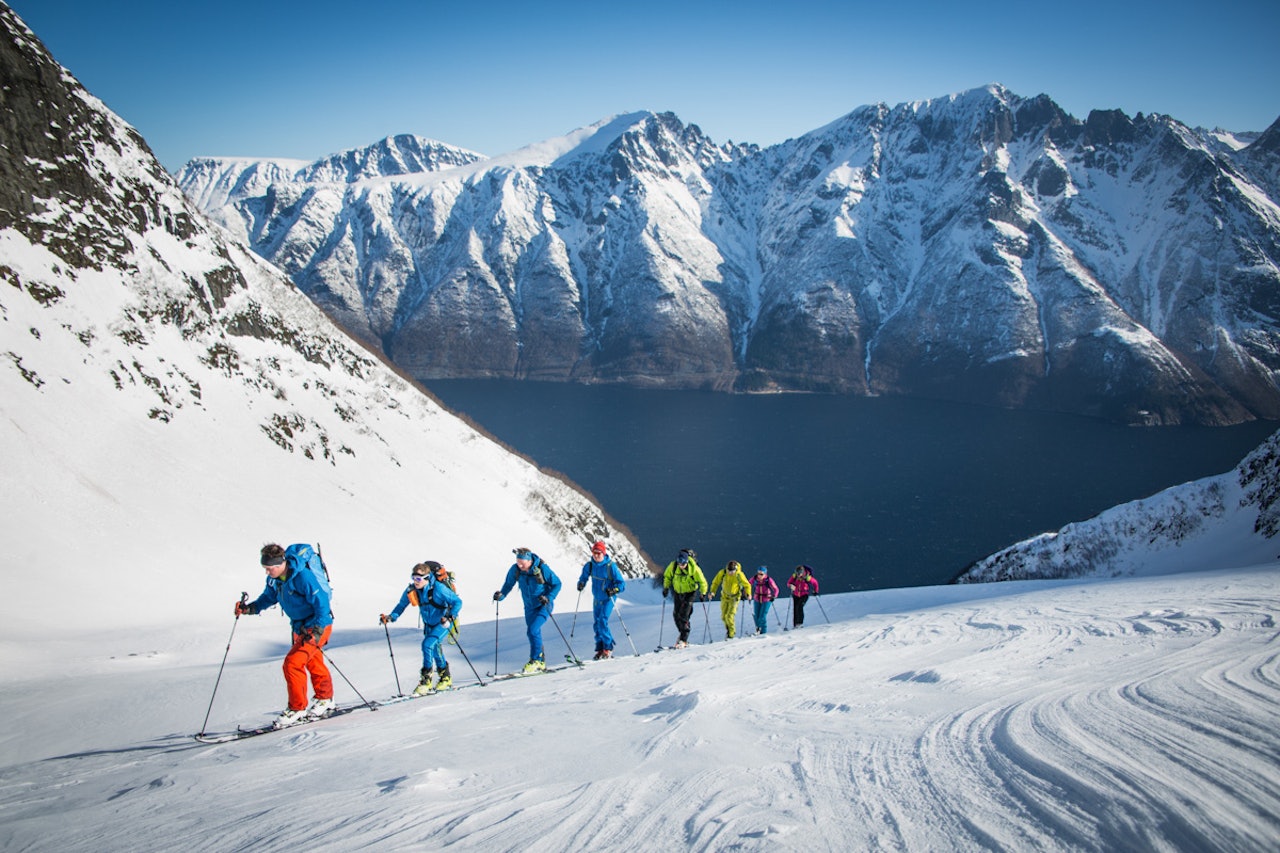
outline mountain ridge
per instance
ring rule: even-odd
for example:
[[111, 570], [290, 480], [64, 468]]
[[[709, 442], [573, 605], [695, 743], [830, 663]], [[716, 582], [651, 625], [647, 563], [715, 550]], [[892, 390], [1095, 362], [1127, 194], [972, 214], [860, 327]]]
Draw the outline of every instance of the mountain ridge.
[[[1024, 99], [995, 84], [943, 98], [860, 107], [817, 130], [771, 147], [716, 143], [671, 113], [623, 113], [557, 139], [463, 166], [335, 184], [290, 180], [204, 209], [283, 270], [337, 321], [418, 378], [506, 377], [748, 391], [795, 390], [926, 396], [993, 405], [1061, 410], [1135, 423], [1227, 423], [1280, 416], [1280, 212], [1272, 193], [1278, 171], [1274, 126], [1244, 146], [1162, 116], [1096, 110], [1077, 120], [1044, 95]], [[207, 198], [207, 181], [185, 169], [178, 182], [193, 199]]]

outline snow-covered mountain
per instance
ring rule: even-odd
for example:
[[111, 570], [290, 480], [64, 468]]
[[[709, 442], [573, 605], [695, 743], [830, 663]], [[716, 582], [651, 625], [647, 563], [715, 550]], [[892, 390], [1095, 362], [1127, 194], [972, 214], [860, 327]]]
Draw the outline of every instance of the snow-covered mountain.
[[203, 208], [283, 270], [334, 318], [418, 378], [493, 376], [741, 389], [789, 388], [917, 395], [1076, 412], [1140, 423], [1230, 423], [1254, 417], [1280, 418], [1280, 231], [1278, 126], [1254, 136], [1192, 130], [1168, 116], [1095, 111], [1081, 122], [1043, 96], [1026, 99], [994, 85], [931, 101], [862, 107], [820, 129], [775, 146], [718, 145], [671, 114], [624, 114], [524, 150], [459, 166], [343, 181], [286, 176], [268, 162], [186, 167], [178, 182]]
[[1229, 567], [1256, 565], [1280, 558], [1280, 442], [1279, 431], [1246, 457], [1232, 472], [1173, 487], [1151, 497], [1112, 508], [1091, 519], [1019, 543], [975, 563], [960, 576], [959, 582], [982, 582], [1049, 578], [1114, 577], [1202, 570], [1206, 565]]
[[[596, 537], [610, 541], [626, 572], [643, 575], [649, 562], [603, 512], [571, 485], [541, 472], [445, 411], [422, 391], [344, 335], [289, 281], [196, 211], [135, 132], [82, 88], [8, 8], [0, 5], [0, 100], [7, 121], [0, 123], [0, 426], [5, 593], [0, 603], [0, 641], [22, 624], [49, 618], [52, 588], [76, 589], [70, 634], [116, 622], [121, 611], [136, 625], [221, 621], [239, 589], [260, 590], [263, 576], [254, 556], [265, 541], [319, 541], [334, 573], [338, 615], [385, 611], [414, 563], [430, 557], [454, 568], [473, 604], [500, 584], [515, 545], [531, 546], [572, 581]], [[18, 572], [45, 579], [38, 586], [17, 585]], [[163, 592], [135, 608], [147, 586]], [[398, 140], [398, 150], [426, 151]]]

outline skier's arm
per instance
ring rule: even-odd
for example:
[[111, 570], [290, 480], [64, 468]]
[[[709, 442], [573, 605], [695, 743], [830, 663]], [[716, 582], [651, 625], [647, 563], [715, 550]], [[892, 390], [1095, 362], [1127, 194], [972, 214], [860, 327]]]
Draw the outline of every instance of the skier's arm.
[[408, 606], [410, 602], [409, 595], [411, 588], [406, 588], [401, 597], [398, 603], [389, 615], [389, 621], [395, 622]]
[[268, 608], [276, 604], [278, 600], [278, 596], [275, 587], [271, 582], [265, 584], [263, 593], [256, 599], [248, 605], [250, 611], [256, 613]]

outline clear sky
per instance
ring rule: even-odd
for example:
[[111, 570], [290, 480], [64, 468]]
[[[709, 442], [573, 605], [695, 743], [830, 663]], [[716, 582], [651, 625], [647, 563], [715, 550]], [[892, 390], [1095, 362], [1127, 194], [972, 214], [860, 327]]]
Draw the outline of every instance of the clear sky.
[[1262, 131], [1280, 115], [1280, 0], [1075, 0], [1061, 3], [922, 0], [644, 0], [637, 2], [562, 0], [306, 0], [8, 0], [51, 51], [87, 88], [140, 131], [170, 171], [198, 155], [315, 158], [400, 133], [413, 133], [495, 156], [617, 114], [636, 110], [673, 111], [683, 122], [697, 124], [714, 140], [773, 144], [818, 128], [864, 104], [927, 100], [998, 81], [1020, 96], [1047, 94], [1077, 118], [1096, 108], [1168, 114], [1190, 125]]

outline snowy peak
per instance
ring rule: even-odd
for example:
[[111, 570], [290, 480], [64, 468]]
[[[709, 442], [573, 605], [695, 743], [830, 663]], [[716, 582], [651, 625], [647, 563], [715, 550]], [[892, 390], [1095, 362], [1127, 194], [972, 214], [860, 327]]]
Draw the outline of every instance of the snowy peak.
[[323, 182], [279, 182], [247, 192], [201, 194], [197, 163], [184, 170], [183, 183], [213, 218], [244, 237], [351, 332], [376, 346], [415, 377], [501, 376], [743, 390], [802, 389], [864, 394], [902, 394], [1074, 412], [1140, 424], [1223, 423], [1280, 416], [1280, 212], [1274, 195], [1280, 160], [1266, 133], [1249, 146], [1233, 146], [1165, 117], [1096, 109], [1082, 122], [1043, 95], [1025, 99], [995, 84], [939, 99], [859, 108], [820, 129], [766, 149], [716, 144], [670, 113], [626, 113], [513, 153], [441, 171], [378, 178], [338, 192]]
[[485, 159], [483, 155], [426, 138], [407, 134], [388, 137], [368, 147], [348, 150], [313, 163], [299, 170], [293, 178], [298, 181], [348, 183], [370, 178], [433, 172], [471, 164]]
[[477, 163], [485, 159], [483, 155], [420, 136], [403, 134], [387, 137], [367, 147], [351, 149], [314, 161], [209, 157], [193, 159], [186, 164], [177, 177], [178, 183], [185, 194], [205, 210], [211, 211], [236, 201], [266, 193], [273, 184], [348, 184], [375, 178], [432, 173]]

